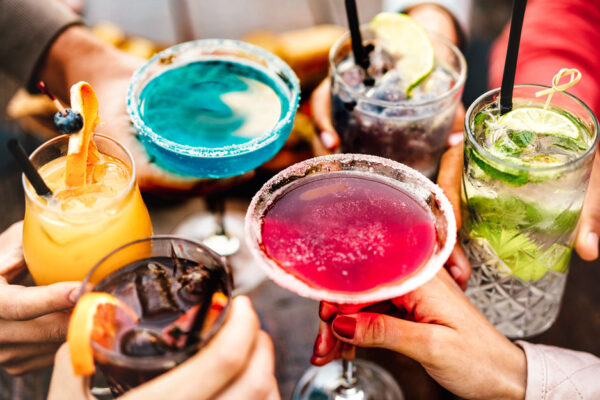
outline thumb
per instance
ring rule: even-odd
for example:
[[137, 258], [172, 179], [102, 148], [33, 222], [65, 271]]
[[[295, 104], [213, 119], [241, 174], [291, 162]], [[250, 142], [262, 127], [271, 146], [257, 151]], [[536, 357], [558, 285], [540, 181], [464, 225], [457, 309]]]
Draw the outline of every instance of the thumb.
[[580, 224], [577, 235], [575, 244], [575, 248], [580, 257], [587, 261], [592, 261], [598, 258], [598, 252], [600, 229], [600, 154], [596, 153], [595, 159], [587, 194], [584, 203], [583, 209], [580, 218]]
[[439, 326], [409, 321], [377, 313], [359, 313], [351, 315], [340, 315], [333, 320], [332, 329], [335, 336], [341, 341], [362, 347], [374, 347], [383, 348], [403, 354], [420, 362], [428, 351], [426, 347], [429, 340]]
[[11, 320], [29, 320], [47, 314], [68, 309], [72, 307], [76, 303], [79, 292], [81, 286], [81, 282], [61, 282], [46, 286], [32, 287], [27, 287], [16, 285], [9, 285], [4, 278], [0, 278], [0, 319]]
[[61, 346], [57, 352], [47, 400], [87, 400], [96, 399], [91, 394], [89, 390], [89, 378], [84, 378], [76, 376], [73, 372], [68, 345], [66, 343]]
[[333, 126], [331, 120], [330, 87], [330, 83], [329, 79], [325, 79], [313, 92], [310, 99], [310, 108], [312, 117], [317, 127], [320, 140], [323, 145], [328, 151], [332, 151], [338, 148], [340, 143], [340, 139]]

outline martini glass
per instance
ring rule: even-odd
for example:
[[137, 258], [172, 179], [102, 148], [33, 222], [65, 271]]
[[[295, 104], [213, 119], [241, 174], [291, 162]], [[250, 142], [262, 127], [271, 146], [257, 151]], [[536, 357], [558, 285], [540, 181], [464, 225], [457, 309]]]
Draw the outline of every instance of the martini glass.
[[[416, 170], [394, 161], [370, 155], [340, 154], [315, 158], [293, 165], [268, 181], [254, 197], [246, 215], [246, 243], [267, 275], [279, 285], [302, 296], [343, 305], [365, 305], [395, 298], [416, 289], [434, 276], [448, 258], [456, 240], [456, 225], [451, 206], [441, 189]], [[403, 398], [401, 390], [388, 372], [371, 363], [351, 359], [353, 351], [345, 350], [346, 359], [319, 368], [311, 367], [298, 382], [294, 392], [294, 399], [348, 399], [397, 400]]]
[[[157, 54], [136, 72], [131, 80], [128, 92], [128, 112], [151, 161], [176, 174], [198, 178], [224, 178], [238, 176], [251, 171], [270, 159], [280, 150], [290, 133], [299, 100], [299, 81], [289, 66], [276, 56], [256, 46], [239, 41], [223, 39], [207, 39], [178, 44]], [[187, 218], [175, 229], [176, 233], [204, 243], [222, 256], [229, 256], [237, 252], [240, 246], [240, 240], [226, 231], [226, 225], [233, 224], [243, 227], [243, 213], [237, 221], [225, 214], [225, 203], [222, 195], [216, 194], [207, 199], [208, 210]], [[230, 261], [235, 269], [236, 259], [232, 257]], [[242, 254], [238, 263], [245, 264]]]

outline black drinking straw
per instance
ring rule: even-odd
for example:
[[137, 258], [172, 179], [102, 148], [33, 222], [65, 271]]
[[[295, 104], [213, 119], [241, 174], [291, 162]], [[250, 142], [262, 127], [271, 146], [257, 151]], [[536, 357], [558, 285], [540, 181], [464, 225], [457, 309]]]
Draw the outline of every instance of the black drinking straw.
[[365, 70], [369, 67], [370, 62], [366, 51], [362, 43], [362, 35], [361, 35], [356, 4], [355, 0], [345, 0], [345, 4], [349, 28], [351, 35], [351, 41], [355, 62], [358, 65]]
[[501, 113], [502, 115], [512, 110], [512, 99], [515, 77], [520, 40], [525, 11], [527, 0], [514, 0], [513, 5], [513, 9], [507, 51], [502, 82], [500, 99]]
[[45, 183], [34, 166], [29, 159], [24, 149], [16, 139], [10, 139], [7, 144], [9, 150], [36, 191], [39, 196], [52, 196], [52, 192], [48, 186]]

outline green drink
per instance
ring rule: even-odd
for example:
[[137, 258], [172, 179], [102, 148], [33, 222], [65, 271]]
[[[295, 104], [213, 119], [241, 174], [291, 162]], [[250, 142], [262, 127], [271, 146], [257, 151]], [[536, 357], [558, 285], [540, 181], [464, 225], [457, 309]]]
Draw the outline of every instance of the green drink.
[[472, 301], [501, 332], [510, 337], [526, 337], [542, 332], [551, 326], [558, 313], [563, 292], [577, 224], [588, 184], [598, 137], [598, 122], [588, 107], [576, 98], [566, 93], [555, 93], [550, 107], [544, 108], [544, 99], [535, 98], [535, 93], [545, 87], [531, 85], [515, 86], [513, 111], [500, 115], [497, 89], [484, 94], [468, 110], [466, 119], [465, 162], [463, 173], [462, 211], [464, 222], [461, 232], [462, 244], [473, 266], [473, 273], [467, 293]]

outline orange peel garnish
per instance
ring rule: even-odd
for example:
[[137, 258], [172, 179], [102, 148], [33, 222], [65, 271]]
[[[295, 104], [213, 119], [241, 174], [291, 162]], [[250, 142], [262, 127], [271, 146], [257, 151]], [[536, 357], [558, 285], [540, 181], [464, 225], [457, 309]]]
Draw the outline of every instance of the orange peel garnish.
[[93, 166], [99, 159], [99, 153], [92, 139], [95, 129], [99, 122], [98, 105], [98, 100], [94, 91], [89, 83], [82, 81], [72, 86], [71, 91], [71, 106], [73, 110], [81, 114], [83, 121], [83, 127], [79, 132], [70, 136], [69, 141], [66, 169], [66, 184], [71, 187], [82, 186], [86, 184], [88, 167]]
[[85, 376], [92, 375], [95, 371], [94, 356], [91, 342], [93, 338], [107, 341], [115, 339], [117, 321], [104, 320], [105, 324], [96, 324], [96, 316], [101, 308], [108, 308], [103, 316], [110, 315], [114, 317], [116, 314], [115, 310], [119, 309], [124, 311], [123, 315], [132, 325], [138, 321], [138, 317], [134, 310], [117, 298], [107, 293], [91, 292], [83, 295], [79, 300], [74, 309], [70, 319], [67, 335], [67, 342], [69, 347], [74, 374], [81, 376]]

